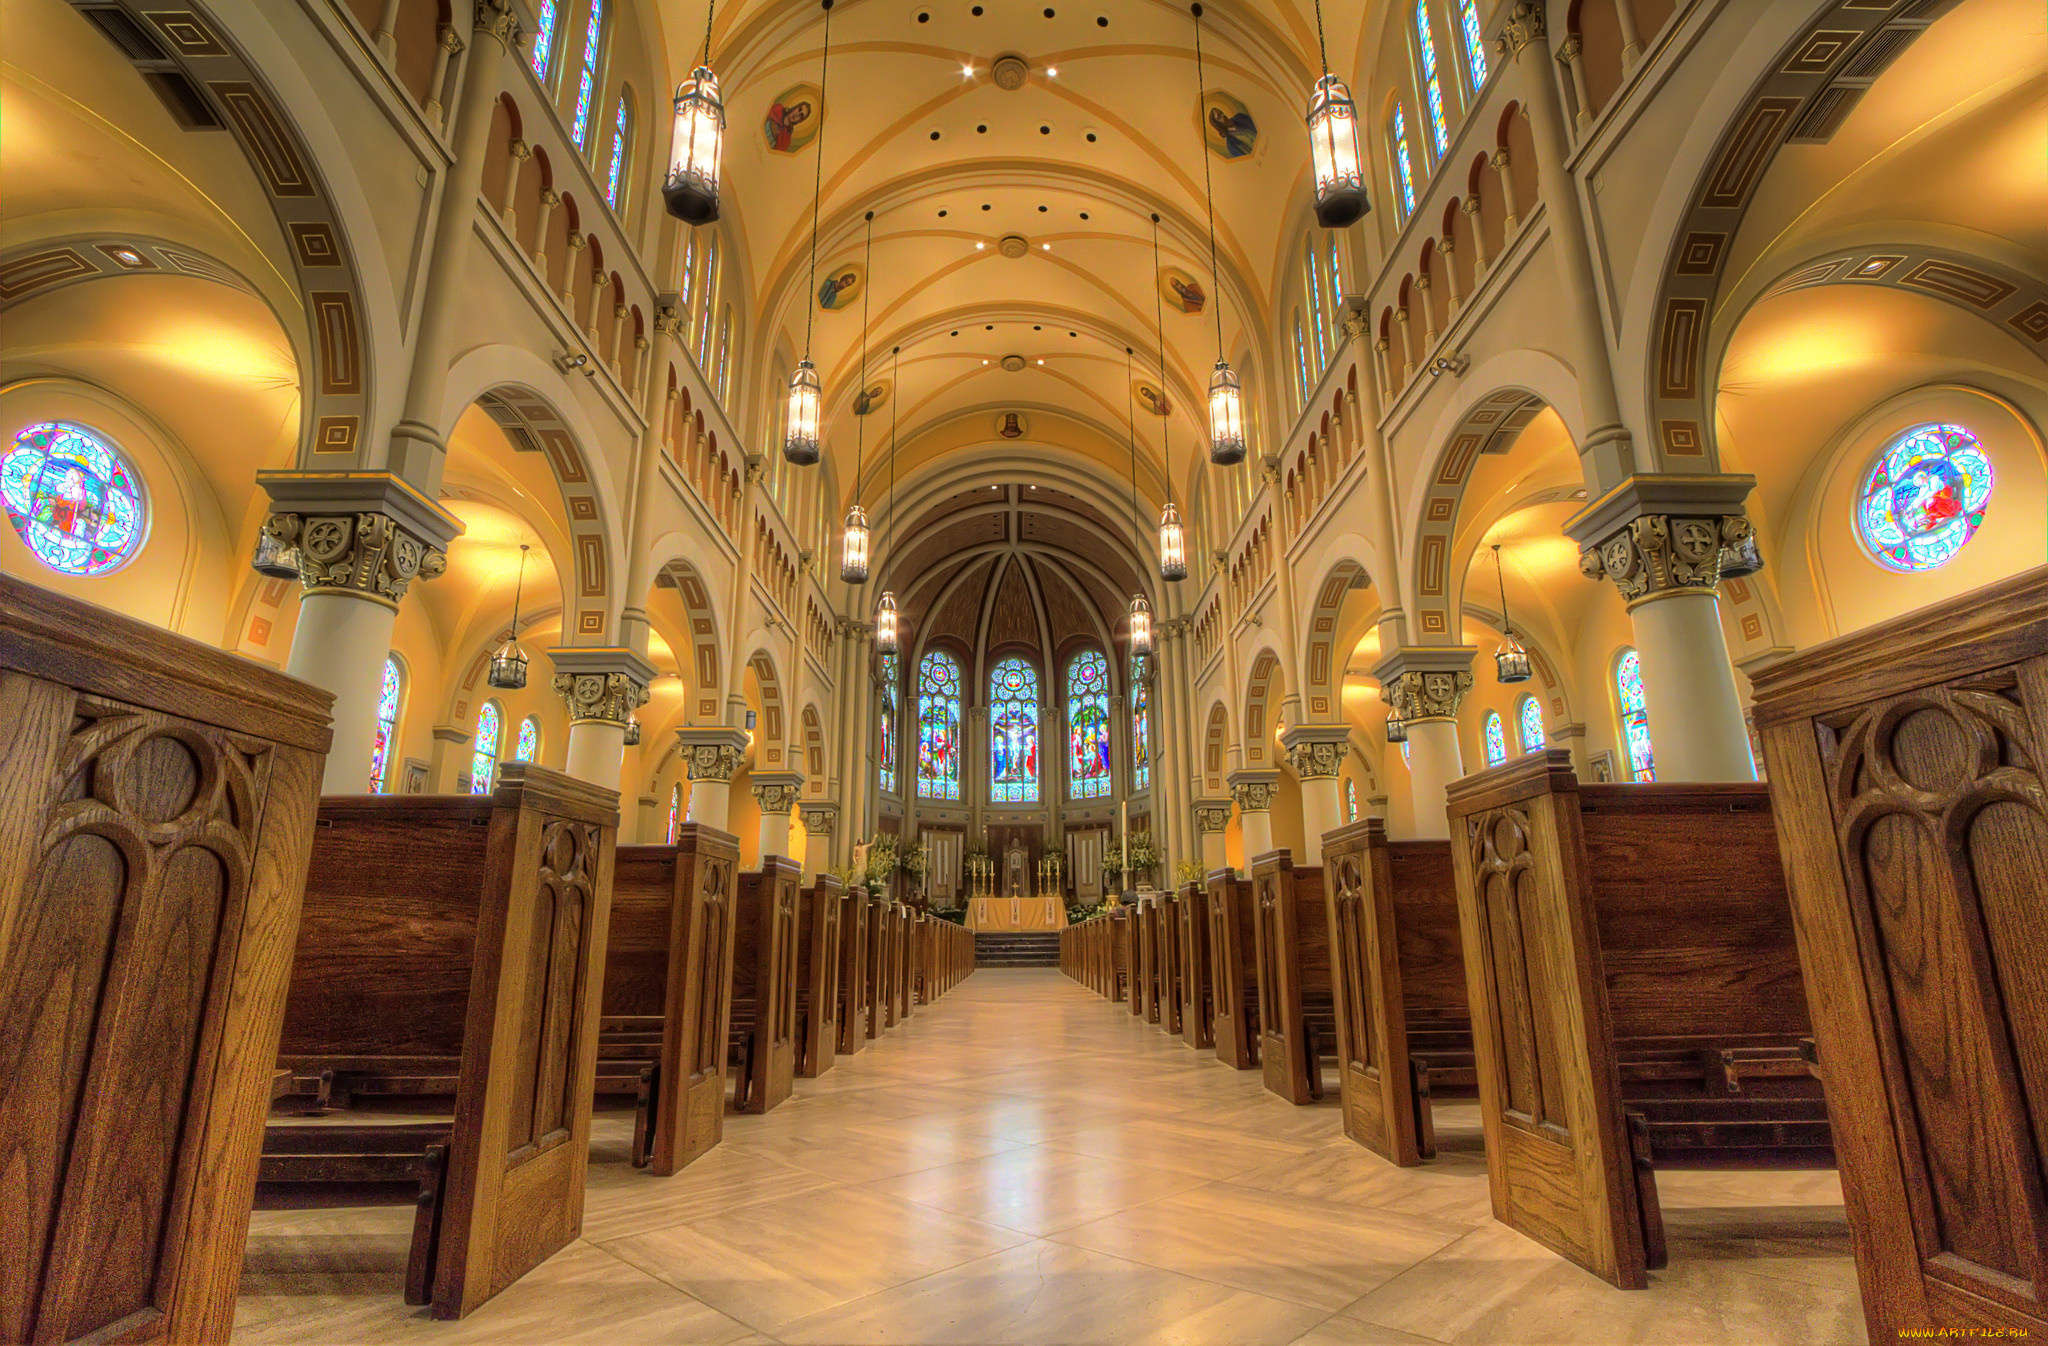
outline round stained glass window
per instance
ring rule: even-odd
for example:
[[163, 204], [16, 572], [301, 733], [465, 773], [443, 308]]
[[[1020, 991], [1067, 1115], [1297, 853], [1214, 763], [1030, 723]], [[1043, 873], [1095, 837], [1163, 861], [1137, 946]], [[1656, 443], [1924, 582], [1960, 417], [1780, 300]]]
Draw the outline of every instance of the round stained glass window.
[[0, 486], [10, 523], [32, 551], [50, 567], [70, 575], [95, 576], [109, 573], [127, 562], [139, 548], [144, 534], [144, 508], [136, 475], [117, 450], [90, 431], [74, 424], [55, 422], [32, 425], [21, 431], [0, 463]]
[[1977, 438], [1961, 426], [1929, 423], [1908, 431], [1892, 442], [1877, 458], [1863, 484], [1856, 521], [1858, 537], [1873, 559], [1888, 569], [1908, 573], [1934, 568], [1955, 557], [1981, 524], [1993, 486], [1993, 469]]

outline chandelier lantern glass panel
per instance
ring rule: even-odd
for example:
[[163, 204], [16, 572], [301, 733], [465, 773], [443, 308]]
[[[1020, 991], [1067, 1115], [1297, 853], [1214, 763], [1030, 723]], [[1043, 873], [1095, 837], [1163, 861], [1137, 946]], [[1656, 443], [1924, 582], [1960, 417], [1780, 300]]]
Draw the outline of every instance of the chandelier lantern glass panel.
[[843, 581], [850, 584], [864, 584], [870, 575], [870, 528], [864, 508], [857, 503], [850, 507], [844, 524], [842, 554], [840, 573]]
[[1136, 657], [1151, 653], [1153, 649], [1152, 612], [1151, 606], [1143, 593], [1133, 595], [1129, 609], [1131, 653]]
[[1209, 390], [1209, 403], [1211, 430], [1210, 459], [1216, 466], [1233, 466], [1244, 461], [1247, 451], [1241, 389], [1238, 377], [1225, 359], [1218, 358]]
[[666, 207], [670, 215], [694, 226], [709, 223], [719, 218], [719, 176], [725, 118], [717, 77], [707, 64], [698, 66], [675, 94], [671, 160], [663, 190]]
[[1348, 88], [1335, 74], [1324, 74], [1314, 87], [1307, 113], [1315, 186], [1315, 211], [1318, 224], [1327, 229], [1345, 228], [1361, 219], [1369, 209], [1362, 168], [1356, 110]]
[[1185, 531], [1176, 507], [1170, 500], [1163, 508], [1158, 532], [1160, 576], [1169, 582], [1184, 580], [1188, 575]]
[[816, 464], [820, 457], [820, 421], [821, 385], [813, 363], [807, 358], [799, 362], [790, 381], [786, 432], [783, 451], [786, 460], [801, 467]]
[[875, 621], [875, 638], [877, 650], [883, 653], [895, 653], [898, 648], [898, 613], [896, 601], [893, 591], [885, 591], [878, 602]]

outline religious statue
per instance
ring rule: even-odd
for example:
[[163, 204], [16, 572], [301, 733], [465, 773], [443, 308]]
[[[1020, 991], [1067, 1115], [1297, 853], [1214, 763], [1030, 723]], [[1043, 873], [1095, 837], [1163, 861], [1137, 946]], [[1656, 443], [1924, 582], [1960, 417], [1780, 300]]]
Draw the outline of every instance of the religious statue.
[[1006, 889], [1011, 897], [1026, 897], [1026, 851], [1020, 839], [1013, 837], [1005, 853]]

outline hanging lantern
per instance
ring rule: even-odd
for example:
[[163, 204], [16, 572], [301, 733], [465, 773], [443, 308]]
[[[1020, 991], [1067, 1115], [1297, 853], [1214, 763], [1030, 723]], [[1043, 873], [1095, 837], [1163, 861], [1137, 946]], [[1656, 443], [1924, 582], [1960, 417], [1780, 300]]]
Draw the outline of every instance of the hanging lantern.
[[1356, 112], [1349, 90], [1336, 75], [1325, 73], [1315, 86], [1308, 106], [1307, 123], [1311, 143], [1315, 188], [1315, 213], [1320, 226], [1332, 229], [1347, 227], [1362, 218], [1369, 210], [1359, 149]]
[[1530, 654], [1510, 629], [1506, 634], [1506, 641], [1496, 652], [1497, 681], [1504, 685], [1526, 682], [1532, 677], [1532, 663]]
[[1184, 580], [1188, 575], [1184, 528], [1174, 504], [1169, 500], [1163, 508], [1158, 530], [1160, 577], [1169, 582]]
[[849, 584], [862, 584], [867, 581], [870, 571], [870, 531], [867, 516], [863, 508], [857, 502], [849, 510], [844, 524], [842, 558], [840, 572], [842, 580]]
[[1390, 713], [1385, 723], [1386, 741], [1391, 744], [1400, 744], [1407, 742], [1408, 736], [1405, 720], [1395, 713]]
[[1133, 655], [1148, 655], [1153, 651], [1152, 608], [1142, 592], [1132, 598], [1129, 609], [1130, 648]]
[[636, 716], [630, 714], [623, 731], [623, 742], [625, 746], [639, 746], [642, 741], [642, 725]]
[[[259, 533], [251, 565], [256, 572], [268, 578], [296, 580], [301, 578], [301, 552], [296, 543], [274, 533], [267, 524]], [[294, 525], [295, 532], [295, 520], [286, 520]]]
[[1225, 359], [1218, 358], [1209, 390], [1209, 401], [1211, 428], [1210, 461], [1217, 466], [1233, 466], [1244, 461], [1247, 451], [1243, 414], [1241, 385]]
[[783, 453], [788, 462], [801, 466], [815, 465], [820, 459], [819, 425], [820, 421], [821, 385], [812, 362], [807, 357], [799, 362], [790, 382], [787, 425]]
[[667, 210], [673, 217], [692, 225], [705, 224], [719, 219], [719, 171], [725, 116], [716, 75], [706, 64], [698, 66], [675, 94], [671, 161], [663, 192]]
[[1751, 529], [1743, 531], [1739, 538], [1722, 546], [1719, 558], [1719, 573], [1722, 580], [1746, 577], [1759, 572], [1765, 567], [1755, 532]]
[[492, 655], [487, 676], [487, 684], [494, 688], [510, 690], [522, 689], [527, 686], [529, 656], [517, 642], [516, 637], [523, 586], [523, 572], [529, 545], [522, 543], [518, 578], [515, 589], [515, 607], [511, 625], [505, 641]]
[[875, 621], [875, 638], [877, 650], [882, 653], [892, 654], [898, 651], [898, 613], [893, 591], [885, 591], [878, 602]]

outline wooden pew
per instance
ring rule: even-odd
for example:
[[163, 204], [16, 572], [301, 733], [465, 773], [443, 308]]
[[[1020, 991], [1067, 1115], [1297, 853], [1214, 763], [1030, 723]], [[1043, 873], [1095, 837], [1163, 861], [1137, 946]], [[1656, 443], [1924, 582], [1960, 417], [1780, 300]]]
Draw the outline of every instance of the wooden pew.
[[1155, 959], [1159, 972], [1160, 1023], [1163, 1031], [1177, 1037], [1182, 1033], [1183, 977], [1180, 954], [1180, 893], [1169, 889], [1159, 893], [1156, 898], [1159, 918], [1154, 931], [1157, 948]]
[[2041, 1162], [2048, 1130], [2048, 817], [2041, 774], [2048, 759], [2048, 567], [2041, 568], [1797, 655], [1755, 675], [1756, 706], [1820, 1062], [1825, 1069], [1853, 1249], [1871, 1341], [1895, 1341], [1904, 1333], [2019, 1337], [2048, 1335], [2048, 1213]]
[[797, 995], [799, 956], [798, 897], [799, 865], [785, 856], [764, 856], [761, 870], [739, 875], [735, 928], [730, 1041], [736, 1065], [734, 1110], [766, 1113], [793, 1093], [797, 1050]]
[[888, 954], [890, 944], [887, 914], [888, 904], [880, 894], [870, 891], [868, 899], [868, 939], [866, 949], [867, 964], [865, 981], [868, 994], [867, 1013], [864, 1028], [869, 1040], [878, 1039], [890, 1023], [888, 981], [890, 966]]
[[0, 574], [0, 893], [0, 1145], [7, 1175], [0, 1255], [0, 1341], [138, 1340], [228, 1341], [321, 774], [328, 747], [330, 695], [273, 670]]
[[1246, 1070], [1259, 1066], [1260, 1022], [1257, 996], [1256, 941], [1252, 882], [1238, 878], [1231, 868], [1210, 871], [1207, 882], [1212, 1020], [1215, 1055], [1235, 1069]]
[[[331, 1069], [350, 1078], [354, 1094], [433, 1095], [453, 1076], [453, 1097], [432, 1215], [415, 1223], [413, 1294], [424, 1295], [437, 1319], [464, 1316], [580, 1234], [617, 825], [617, 793], [536, 766], [507, 763], [491, 796], [336, 796], [321, 804], [280, 1049], [282, 1062], [299, 1074]], [[333, 1125], [274, 1121], [265, 1133], [257, 1200], [302, 1204], [336, 1183]], [[434, 1132], [421, 1123], [411, 1137], [358, 1135], [346, 1156], [352, 1181], [397, 1181], [400, 1200], [420, 1200]], [[358, 1195], [344, 1186], [337, 1195], [354, 1205]]]
[[1477, 1085], [1450, 844], [1433, 840], [1388, 841], [1382, 820], [1369, 818], [1325, 834], [1323, 842], [1331, 950], [1331, 993], [1337, 1026], [1339, 1078], [1346, 1135], [1397, 1164], [1412, 1165], [1436, 1153], [1431, 1100], [1441, 1096], [1472, 1096]]
[[738, 840], [722, 831], [688, 823], [680, 825], [674, 846], [624, 846], [616, 848], [610, 932], [606, 950], [598, 1072], [598, 1094], [627, 1094], [637, 1099], [632, 1163], [667, 1177], [706, 1153], [721, 1140], [727, 1083], [727, 1052], [733, 960]]
[[837, 1055], [846, 1056], [858, 1053], [866, 1046], [872, 1003], [872, 985], [869, 975], [869, 952], [872, 942], [868, 896], [865, 886], [853, 886], [842, 895], [840, 926], [841, 945], [840, 1004], [837, 1026]]
[[1214, 1049], [1211, 977], [1210, 932], [1206, 885], [1190, 882], [1182, 887], [1177, 904], [1178, 945], [1181, 985], [1180, 1034], [1185, 1045], [1198, 1050]]
[[799, 943], [797, 977], [797, 1043], [796, 1074], [804, 1078], [815, 1078], [833, 1066], [839, 1038], [840, 978], [844, 969], [840, 946], [845, 905], [841, 882], [830, 874], [819, 874], [810, 889], [800, 890], [798, 921]]
[[1133, 1014], [1151, 1023], [1160, 1022], [1160, 977], [1158, 928], [1160, 914], [1155, 901], [1148, 895], [1137, 899], [1133, 905], [1133, 937], [1136, 943], [1136, 963], [1138, 974], [1134, 984]]
[[1334, 1013], [1331, 990], [1329, 925], [1321, 867], [1294, 867], [1289, 851], [1282, 849], [1254, 858], [1252, 873], [1256, 982], [1260, 1036], [1259, 1057], [1266, 1089], [1293, 1103], [1305, 1104], [1323, 1097], [1321, 1057], [1334, 1051]]
[[906, 1020], [912, 1012], [914, 998], [911, 990], [915, 975], [914, 956], [917, 947], [914, 934], [918, 914], [906, 905], [899, 905], [896, 915], [896, 966], [893, 986], [897, 1023]]
[[1768, 795], [1755, 784], [1585, 785], [1573, 777], [1568, 752], [1530, 754], [1453, 784], [1447, 796], [1494, 1216], [1622, 1288], [1641, 1288], [1665, 1255], [1655, 1181], [1657, 1167], [1829, 1167], [1834, 1162], [1823, 1095], [1799, 1053], [1811, 1031]]

